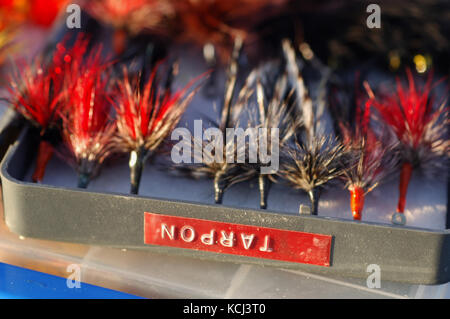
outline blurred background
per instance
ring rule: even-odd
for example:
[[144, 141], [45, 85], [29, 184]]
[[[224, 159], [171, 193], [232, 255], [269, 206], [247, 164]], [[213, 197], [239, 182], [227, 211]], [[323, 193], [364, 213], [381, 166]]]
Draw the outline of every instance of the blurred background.
[[450, 2], [442, 0], [376, 1], [381, 10], [381, 28], [369, 28], [366, 21], [371, 13], [366, 8], [374, 1], [344, 0], [329, 1], [263, 0], [133, 0], [128, 1], [110, 0], [76, 1], [58, 0], [0, 0], [0, 63], [11, 57], [16, 58], [23, 55], [33, 55], [43, 45], [60, 39], [63, 33], [80, 31], [67, 28], [65, 21], [73, 11], [67, 12], [67, 5], [76, 4], [81, 8], [81, 30], [112, 49], [115, 55], [123, 59], [144, 48], [147, 42], [156, 43], [161, 56], [174, 45], [182, 45], [201, 54], [211, 63], [221, 63], [228, 60], [235, 37], [244, 38], [244, 63], [256, 64], [279, 53], [279, 43], [282, 38], [288, 37], [298, 45], [305, 43], [310, 45], [302, 47], [307, 56], [313, 54], [334, 70], [376, 67], [389, 72], [398, 72], [409, 66], [421, 73], [431, 70], [444, 75], [449, 73], [449, 66]]

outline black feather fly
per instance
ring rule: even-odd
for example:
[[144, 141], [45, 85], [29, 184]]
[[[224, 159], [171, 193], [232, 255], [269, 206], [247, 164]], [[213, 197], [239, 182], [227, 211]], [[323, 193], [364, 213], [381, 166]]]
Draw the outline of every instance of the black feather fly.
[[283, 40], [283, 49], [287, 65], [289, 80], [295, 92], [297, 109], [302, 119], [302, 130], [297, 134], [295, 145], [287, 147], [285, 151], [288, 156], [288, 160], [282, 165], [279, 175], [291, 185], [295, 188], [301, 189], [307, 193], [310, 199], [311, 205], [311, 213], [317, 216], [318, 210], [318, 203], [321, 191], [325, 184], [343, 174], [343, 169], [347, 160], [348, 156], [342, 144], [330, 134], [325, 134], [325, 124], [323, 118], [323, 114], [325, 106], [326, 85], [329, 74], [324, 74], [319, 85], [317, 97], [314, 102], [309, 95], [302, 76], [300, 72], [299, 65], [294, 48], [289, 41]]
[[[228, 160], [231, 156], [235, 159], [239, 157], [239, 154], [245, 154], [248, 147], [248, 143], [237, 143], [233, 140], [226, 140], [227, 128], [238, 128], [238, 117], [235, 110], [241, 110], [246, 105], [251, 93], [248, 87], [244, 86], [240, 91], [234, 102], [233, 96], [235, 95], [238, 70], [238, 61], [242, 47], [243, 42], [241, 38], [236, 38], [228, 69], [227, 79], [220, 118], [216, 128], [221, 132], [221, 138], [213, 141], [206, 141], [193, 138], [194, 150], [200, 148], [201, 152], [194, 152], [193, 156], [194, 164], [176, 167], [178, 170], [187, 172], [191, 176], [196, 178], [205, 176], [213, 179], [214, 187], [214, 198], [216, 203], [221, 203], [225, 190], [235, 184], [250, 179], [253, 175], [253, 170], [246, 166], [236, 162]], [[213, 143], [213, 150], [207, 151], [211, 149], [211, 143]]]
[[[247, 129], [259, 130], [256, 140], [252, 145], [255, 145], [254, 151], [258, 154], [252, 159], [250, 153], [250, 148], [247, 152], [247, 157], [246, 164], [252, 173], [252, 177], [258, 178], [259, 189], [260, 193], [260, 208], [267, 208], [267, 200], [268, 190], [272, 181], [276, 181], [275, 176], [281, 159], [285, 158], [281, 153], [294, 136], [301, 125], [301, 120], [297, 113], [293, 108], [295, 105], [292, 98], [293, 89], [289, 89], [287, 73], [285, 69], [285, 64], [280, 61], [270, 61], [265, 63], [251, 72], [246, 81], [245, 87], [252, 90], [253, 96], [256, 96], [256, 108], [251, 108], [252, 103], [247, 106], [248, 113]], [[241, 116], [242, 110], [235, 109], [235, 115]], [[238, 108], [245, 105], [239, 104]]]

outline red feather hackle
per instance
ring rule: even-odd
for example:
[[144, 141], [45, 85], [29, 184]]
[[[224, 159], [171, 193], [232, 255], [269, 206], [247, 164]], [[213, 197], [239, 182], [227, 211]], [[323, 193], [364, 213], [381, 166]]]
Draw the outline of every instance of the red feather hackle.
[[22, 70], [11, 79], [8, 89], [11, 96], [11, 103], [14, 108], [25, 117], [44, 132], [50, 126], [55, 123], [57, 116], [57, 108], [59, 107], [62, 93], [59, 87], [58, 78], [54, 72], [42, 66], [43, 64], [42, 59], [38, 58], [31, 63], [24, 66]]
[[101, 63], [101, 47], [96, 47], [91, 54], [87, 55], [87, 47], [89, 43], [89, 39], [83, 35], [79, 36], [71, 47], [66, 46], [66, 40], [61, 41], [56, 45], [56, 49], [50, 62], [46, 64], [42, 57], [36, 58], [33, 62], [25, 64], [11, 79], [9, 90], [11, 103], [16, 110], [23, 115], [43, 131], [56, 122], [60, 113], [59, 108], [67, 104], [70, 92], [78, 78], [88, 70], [94, 68], [102, 69], [107, 65]]
[[446, 105], [446, 101], [441, 103], [435, 108], [435, 96], [432, 92], [433, 89], [439, 82], [432, 84], [433, 73], [430, 73], [426, 82], [423, 86], [417, 85], [410, 69], [406, 70], [408, 86], [404, 86], [397, 77], [396, 89], [376, 97], [369, 87], [366, 88], [371, 97], [371, 101], [379, 113], [386, 124], [392, 129], [401, 145], [403, 160], [410, 163], [414, 166], [420, 165], [431, 166], [438, 164], [443, 159], [450, 157], [450, 141], [448, 141], [448, 128], [449, 120], [448, 113], [449, 109]]
[[173, 93], [167, 88], [159, 88], [156, 77], [158, 65], [153, 70], [142, 91], [138, 89], [139, 77], [134, 77], [130, 80], [127, 69], [124, 67], [124, 74], [123, 78], [117, 82], [116, 93], [111, 101], [116, 111], [116, 119], [118, 131], [116, 147], [123, 152], [127, 152], [141, 148], [151, 151], [156, 150], [161, 143], [178, 123], [186, 108], [192, 99], [197, 89], [194, 90], [187, 94], [187, 92], [205, 73], [192, 80], [183, 88]]
[[[363, 94], [358, 85], [355, 84], [354, 93], [354, 104], [355, 108], [351, 115], [351, 119], [342, 119], [338, 121], [338, 127], [340, 132], [342, 142], [348, 151], [352, 154], [351, 161], [344, 171], [343, 177], [347, 184], [348, 189], [361, 188], [365, 193], [369, 192], [376, 187], [382, 178], [392, 171], [395, 166], [396, 161], [392, 151], [395, 145], [389, 135], [383, 132], [377, 133], [372, 126], [372, 100]], [[335, 109], [341, 111], [348, 106], [338, 99], [337, 92], [331, 95], [330, 101]], [[355, 83], [359, 84], [358, 74], [355, 79]], [[348, 98], [345, 103], [351, 103]]]
[[83, 74], [79, 76], [70, 92], [70, 98], [68, 106], [63, 115], [63, 133], [66, 144], [78, 162], [84, 160], [101, 164], [104, 160], [112, 151], [110, 143], [115, 132], [115, 125], [110, 119], [110, 114], [111, 106], [109, 102], [109, 93], [107, 87], [107, 78], [102, 76], [101, 68], [98, 66], [88, 70]]

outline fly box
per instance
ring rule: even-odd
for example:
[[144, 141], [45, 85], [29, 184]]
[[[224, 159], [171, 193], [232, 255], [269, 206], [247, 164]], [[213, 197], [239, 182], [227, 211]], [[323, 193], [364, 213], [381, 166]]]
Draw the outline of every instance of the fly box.
[[[29, 176], [37, 151], [37, 138], [26, 128], [16, 143], [10, 148], [1, 165], [1, 174], [5, 219], [7, 225], [12, 232], [27, 237], [130, 249], [149, 250], [166, 254], [173, 254], [240, 263], [252, 263], [283, 268], [300, 269], [309, 272], [332, 276], [368, 277], [368, 265], [374, 264], [379, 266], [383, 280], [420, 284], [441, 284], [450, 281], [450, 230], [435, 230], [362, 221], [352, 221], [334, 217], [310, 216], [267, 210], [243, 208], [190, 201], [185, 198], [195, 198], [198, 191], [182, 179], [163, 179], [157, 174], [152, 178], [158, 187], [172, 189], [174, 194], [177, 188], [186, 190], [181, 200], [142, 195], [138, 196], [116, 192], [77, 189], [67, 186], [40, 184], [29, 182]], [[47, 170], [58, 169], [51, 164]]]

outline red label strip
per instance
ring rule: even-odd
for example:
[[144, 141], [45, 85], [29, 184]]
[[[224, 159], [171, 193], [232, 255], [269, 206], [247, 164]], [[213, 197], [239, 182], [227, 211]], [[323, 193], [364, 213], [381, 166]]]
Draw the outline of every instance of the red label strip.
[[238, 224], [157, 214], [145, 212], [144, 216], [145, 238], [145, 244], [183, 248], [220, 253], [246, 256], [324, 266], [330, 267], [330, 255], [332, 236], [328, 235], [317, 234]]

